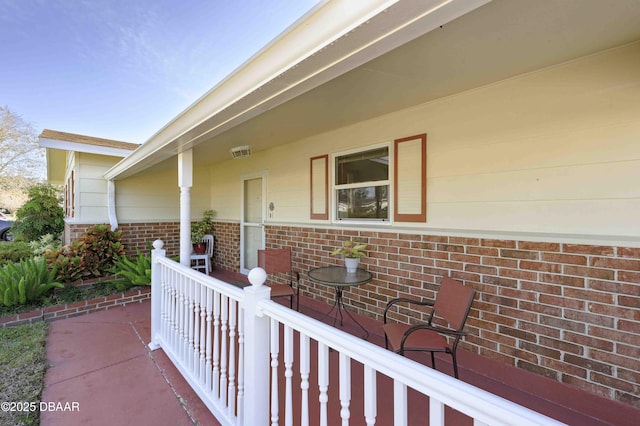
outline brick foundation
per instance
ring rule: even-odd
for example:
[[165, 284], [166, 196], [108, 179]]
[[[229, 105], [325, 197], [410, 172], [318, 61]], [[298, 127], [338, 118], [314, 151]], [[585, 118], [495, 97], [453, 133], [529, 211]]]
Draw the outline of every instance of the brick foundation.
[[[129, 223], [119, 224], [118, 230], [122, 232], [122, 240], [127, 256], [134, 256], [138, 249], [144, 253], [149, 253], [148, 246], [158, 239], [162, 240], [168, 257], [178, 256], [180, 250], [179, 235], [180, 237], [179, 222], [150, 222], [146, 223]], [[214, 267], [235, 271], [240, 269], [240, 223], [214, 222], [212, 233], [215, 239], [214, 262]], [[92, 225], [83, 225], [65, 224], [65, 234], [70, 240], [65, 239], [65, 244], [78, 238]]]
[[[640, 354], [640, 248], [635, 248], [426, 235], [279, 226], [266, 226], [267, 247], [293, 247], [295, 269], [304, 272], [314, 267], [342, 262], [328, 254], [346, 238], [367, 243], [369, 256], [361, 260], [363, 266], [374, 274], [373, 282], [344, 292], [346, 303], [361, 313], [380, 319], [387, 300], [396, 297], [434, 297], [440, 276], [449, 275], [476, 289], [477, 294], [466, 329], [469, 333], [462, 345], [465, 349], [640, 408], [640, 374], [637, 367]], [[303, 294], [327, 302], [332, 302], [333, 292], [324, 286], [313, 284], [301, 273]], [[406, 323], [421, 315], [416, 311], [408, 311], [396, 319]]]

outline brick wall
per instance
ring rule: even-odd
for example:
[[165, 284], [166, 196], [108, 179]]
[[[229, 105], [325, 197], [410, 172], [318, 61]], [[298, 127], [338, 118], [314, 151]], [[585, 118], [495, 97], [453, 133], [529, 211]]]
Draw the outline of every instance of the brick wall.
[[[370, 283], [344, 292], [346, 303], [361, 313], [380, 319], [387, 300], [396, 297], [434, 297], [440, 276], [449, 275], [476, 289], [477, 293], [466, 329], [469, 333], [461, 347], [465, 349], [640, 408], [640, 248], [469, 238], [385, 232], [353, 231], [305, 227], [266, 226], [267, 247], [292, 246], [295, 267], [300, 271], [342, 262], [328, 254], [346, 238], [367, 243], [369, 256], [361, 260], [363, 266], [373, 273], [374, 279]], [[303, 279], [303, 294], [329, 303], [334, 293], [324, 286], [314, 284]], [[409, 312], [402, 320], [408, 322], [421, 314]]]
[[[145, 223], [123, 223], [119, 224], [118, 230], [122, 232], [122, 242], [128, 255], [135, 255], [137, 249], [148, 254], [147, 246], [157, 239], [162, 240], [168, 257], [178, 256], [180, 251], [179, 242], [180, 231], [178, 222], [149, 222]], [[227, 270], [236, 271], [240, 269], [240, 223], [215, 222], [211, 233], [215, 236], [214, 266]], [[85, 224], [65, 224], [65, 245], [78, 238], [92, 225]]]

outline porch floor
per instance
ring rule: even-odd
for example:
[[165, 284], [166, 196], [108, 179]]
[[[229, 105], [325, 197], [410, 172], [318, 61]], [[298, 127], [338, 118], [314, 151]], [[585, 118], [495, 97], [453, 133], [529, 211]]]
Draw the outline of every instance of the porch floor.
[[[71, 425], [86, 424], [97, 425], [128, 424], [215, 425], [219, 424], [181, 376], [161, 349], [150, 352], [146, 346], [150, 339], [150, 301], [91, 314], [52, 322], [47, 340], [46, 354], [49, 367], [41, 400], [45, 402], [78, 403], [79, 411], [42, 411], [41, 425]], [[501, 364], [496, 361], [459, 350], [460, 379], [476, 386], [571, 425], [635, 425], [640, 415], [639, 409], [588, 393], [526, 371]], [[301, 296], [300, 312], [319, 319], [330, 309], [329, 305]], [[384, 342], [381, 323], [362, 316], [355, 316], [370, 332], [369, 341], [382, 346]], [[229, 282], [246, 281], [246, 277], [234, 273], [215, 271], [212, 275]], [[344, 331], [361, 336], [362, 331], [345, 316]], [[438, 363], [439, 370], [452, 375], [452, 367], [446, 358]], [[454, 424], [472, 424], [467, 417], [454, 415]]]

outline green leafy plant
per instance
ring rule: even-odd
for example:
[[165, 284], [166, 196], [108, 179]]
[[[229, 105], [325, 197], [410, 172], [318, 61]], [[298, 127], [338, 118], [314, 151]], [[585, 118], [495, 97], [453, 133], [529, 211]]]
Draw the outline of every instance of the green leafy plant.
[[349, 240], [344, 241], [342, 246], [336, 249], [329, 254], [333, 255], [337, 255], [341, 256], [345, 258], [359, 258], [366, 257], [366, 251], [367, 245], [358, 242], [354, 242]]
[[205, 210], [203, 213], [203, 219], [191, 225], [191, 242], [195, 244], [201, 242], [204, 235], [208, 233], [213, 225], [213, 219], [218, 213], [214, 210]]
[[69, 245], [64, 246], [57, 250], [48, 251], [46, 255], [47, 261], [50, 266], [58, 271], [58, 278], [65, 282], [71, 282], [90, 277], [100, 277], [107, 274], [117, 258], [124, 255], [124, 247], [121, 242], [121, 232], [110, 231], [110, 225], [101, 224], [92, 226], [78, 239], [74, 241]]
[[0, 242], [0, 266], [4, 265], [8, 263], [15, 263], [21, 260], [31, 258], [33, 255], [32, 251], [28, 243], [20, 241], [16, 241], [12, 242]]
[[33, 241], [29, 242], [29, 246], [34, 256], [40, 258], [44, 257], [47, 252], [57, 250], [61, 248], [61, 241], [52, 234], [45, 234], [38, 239]]
[[67, 245], [55, 250], [45, 253], [46, 260], [50, 268], [54, 269], [58, 272], [56, 276], [60, 281], [67, 282], [73, 282], [82, 279], [85, 270], [83, 260], [80, 254], [81, 244], [77, 242], [73, 242], [71, 245]]
[[79, 239], [80, 249], [80, 255], [83, 261], [85, 270], [85, 275], [89, 275], [95, 277], [99, 277], [105, 275], [113, 265], [117, 257], [125, 255], [124, 247], [121, 242], [121, 233], [117, 231], [110, 231], [110, 225], [104, 224], [99, 224], [90, 227]]
[[55, 269], [50, 271], [44, 260], [29, 259], [27, 260], [22, 260], [18, 263], [11, 263], [0, 269], [0, 302], [6, 306], [10, 306], [18, 304], [26, 304], [39, 299], [54, 287], [60, 288], [65, 287], [60, 283], [55, 281], [56, 273]]
[[151, 285], [151, 258], [143, 254], [138, 249], [135, 261], [131, 260], [125, 255], [117, 258], [114, 265], [109, 271], [118, 277], [118, 278], [106, 282], [115, 284], [117, 289], [122, 291], [134, 286], [145, 285]]
[[28, 200], [21, 208], [16, 211], [16, 220], [13, 225], [12, 228], [17, 238], [21, 238], [27, 241], [37, 240], [41, 236], [46, 234], [61, 235], [64, 229], [64, 213], [60, 203], [59, 190], [50, 184], [39, 184], [30, 188], [28, 192]]

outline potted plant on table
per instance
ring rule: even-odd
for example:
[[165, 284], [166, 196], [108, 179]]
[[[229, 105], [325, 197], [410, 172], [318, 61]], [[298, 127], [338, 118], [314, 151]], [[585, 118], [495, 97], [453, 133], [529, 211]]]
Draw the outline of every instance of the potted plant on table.
[[338, 255], [343, 257], [345, 261], [345, 265], [348, 273], [355, 273], [358, 267], [360, 258], [367, 256], [365, 251], [367, 247], [366, 245], [355, 241], [347, 240], [343, 242], [342, 248], [340, 247], [331, 252], [331, 255]]
[[191, 225], [191, 241], [193, 245], [194, 253], [199, 254], [204, 254], [206, 250], [206, 244], [202, 241], [205, 234], [209, 232], [213, 224], [213, 218], [216, 216], [217, 212], [213, 210], [205, 210], [203, 213], [203, 219]]

